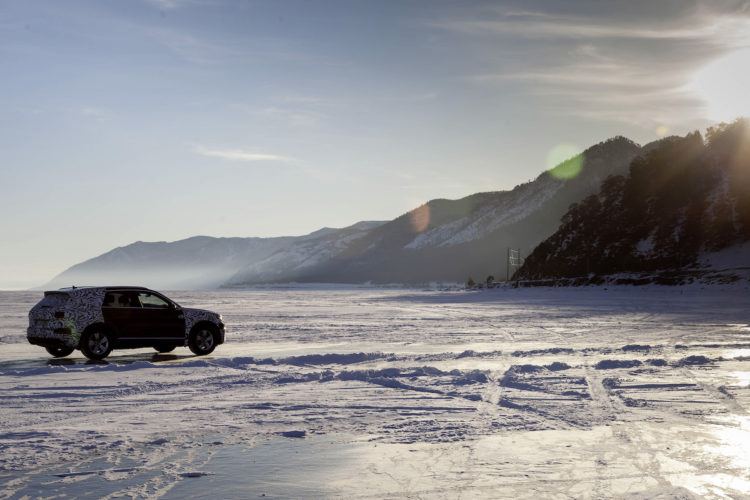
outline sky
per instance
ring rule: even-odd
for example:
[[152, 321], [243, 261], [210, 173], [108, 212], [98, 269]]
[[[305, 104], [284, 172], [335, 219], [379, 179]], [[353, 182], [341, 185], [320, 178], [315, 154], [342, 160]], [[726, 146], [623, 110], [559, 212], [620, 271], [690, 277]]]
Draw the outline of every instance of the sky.
[[173, 241], [196, 235], [260, 237], [305, 234], [323, 227], [344, 227], [361, 220], [390, 220], [434, 198], [456, 199], [481, 191], [506, 190], [533, 179], [566, 156], [618, 134], [644, 144], [666, 135], [683, 134], [750, 113], [750, 1], [617, 1], [273, 0], [0, 0], [0, 290], [38, 286], [72, 265], [133, 241]]

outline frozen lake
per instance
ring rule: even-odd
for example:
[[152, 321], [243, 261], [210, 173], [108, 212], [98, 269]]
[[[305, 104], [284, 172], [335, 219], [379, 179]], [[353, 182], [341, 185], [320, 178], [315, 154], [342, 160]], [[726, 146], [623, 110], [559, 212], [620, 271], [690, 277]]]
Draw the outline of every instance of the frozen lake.
[[114, 352], [105, 363], [90, 363], [78, 353], [57, 361], [24, 340], [28, 309], [41, 298], [41, 292], [0, 292], [0, 499], [66, 496], [80, 498], [252, 498], [385, 498], [389, 497], [596, 498], [750, 498], [750, 292], [745, 284], [727, 288], [610, 288], [493, 290], [480, 292], [371, 289], [290, 289], [167, 293], [182, 305], [212, 309], [224, 315], [228, 341], [208, 357], [196, 358], [184, 347], [164, 356], [147, 349]]

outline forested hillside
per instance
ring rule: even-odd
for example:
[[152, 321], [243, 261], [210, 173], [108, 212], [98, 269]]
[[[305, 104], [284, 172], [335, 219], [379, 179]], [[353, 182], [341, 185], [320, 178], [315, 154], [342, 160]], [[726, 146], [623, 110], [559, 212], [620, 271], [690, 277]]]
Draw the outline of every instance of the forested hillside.
[[549, 238], [536, 247], [517, 274], [519, 278], [529, 280], [584, 277], [595, 282], [599, 276], [620, 273], [642, 273], [669, 270], [683, 270], [698, 267], [699, 256], [742, 244], [750, 239], [750, 125], [745, 118], [730, 124], [723, 124], [708, 129], [704, 137], [698, 132], [663, 141], [650, 151], [632, 161], [628, 174], [611, 176], [605, 180], [599, 193], [571, 205], [563, 217], [559, 229]]

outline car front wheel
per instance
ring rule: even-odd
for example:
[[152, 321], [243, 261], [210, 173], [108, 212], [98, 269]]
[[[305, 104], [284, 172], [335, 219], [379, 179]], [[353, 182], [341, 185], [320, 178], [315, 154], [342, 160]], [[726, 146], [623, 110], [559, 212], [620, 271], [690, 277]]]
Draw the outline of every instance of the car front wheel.
[[193, 353], [197, 355], [206, 355], [211, 353], [214, 349], [216, 345], [216, 333], [215, 329], [207, 325], [202, 325], [195, 328], [191, 334], [189, 339], [188, 346]]
[[45, 348], [49, 354], [56, 358], [63, 357], [70, 355], [75, 349], [71, 347], [53, 347], [49, 346]]
[[80, 342], [80, 349], [87, 358], [94, 360], [99, 360], [103, 359], [109, 355], [113, 347], [110, 337], [107, 332], [102, 329], [94, 329], [84, 334]]

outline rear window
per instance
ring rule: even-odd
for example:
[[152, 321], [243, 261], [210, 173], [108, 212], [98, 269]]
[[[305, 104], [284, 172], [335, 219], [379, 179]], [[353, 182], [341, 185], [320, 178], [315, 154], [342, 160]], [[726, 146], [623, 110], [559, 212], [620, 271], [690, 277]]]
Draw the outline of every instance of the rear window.
[[42, 305], [52, 307], [61, 307], [65, 305], [70, 296], [66, 293], [62, 292], [45, 292], [45, 296], [41, 302]]

